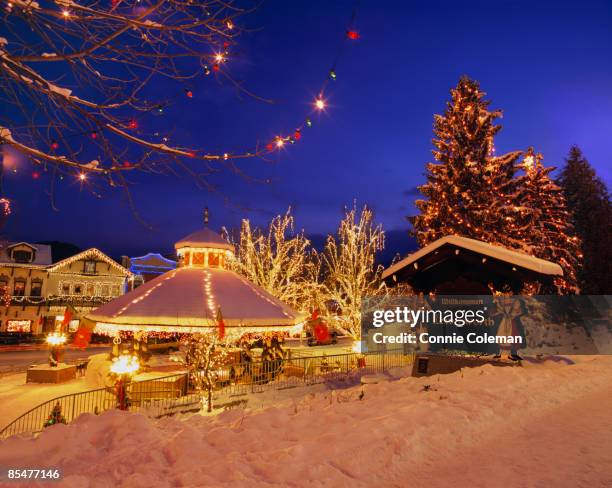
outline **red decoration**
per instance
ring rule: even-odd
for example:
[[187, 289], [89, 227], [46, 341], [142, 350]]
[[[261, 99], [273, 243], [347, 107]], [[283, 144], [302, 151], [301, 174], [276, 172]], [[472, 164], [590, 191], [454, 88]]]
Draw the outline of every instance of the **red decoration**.
[[216, 318], [218, 326], [218, 335], [219, 339], [223, 339], [225, 335], [225, 326], [220, 306], [218, 309]]
[[228, 49], [230, 45], [230, 43], [226, 41], [226, 42], [223, 43], [223, 47], [224, 49]]
[[185, 93], [188, 98], [193, 98], [193, 92], [189, 90], [185, 90]]
[[129, 121], [129, 128], [132, 129], [136, 129], [138, 126], [137, 121], [133, 119]]
[[218, 72], [220, 68], [218, 64], [214, 64], [212, 68], [214, 70], [212, 71]]
[[88, 346], [91, 339], [92, 331], [86, 327], [81, 325], [77, 330], [73, 341], [73, 345], [78, 348], [84, 349]]
[[301, 134], [300, 130], [297, 130], [295, 131], [293, 136], [296, 141], [301, 139]]
[[57, 141], [52, 141], [51, 145], [51, 149], [56, 150], [59, 148], [59, 145]]
[[98, 136], [96, 132], [92, 132], [91, 134], [91, 138], [93, 139], [97, 139]]
[[273, 144], [272, 143], [268, 143], [266, 146], [266, 148], [268, 151], [272, 151], [274, 148]]
[[62, 322], [62, 328], [66, 328], [72, 319], [74, 314], [74, 310], [72, 307], [68, 306], [65, 310], [64, 315]]
[[123, 164], [123, 166], [127, 168], [130, 167], [131, 167], [131, 163], [127, 161], [126, 160]]
[[32, 178], [35, 179], [39, 179], [40, 177], [40, 173], [36, 171], [35, 170], [32, 174]]
[[360, 38], [360, 34], [356, 31], [352, 30], [348, 30], [346, 33], [347, 37], [352, 40], [357, 40]]

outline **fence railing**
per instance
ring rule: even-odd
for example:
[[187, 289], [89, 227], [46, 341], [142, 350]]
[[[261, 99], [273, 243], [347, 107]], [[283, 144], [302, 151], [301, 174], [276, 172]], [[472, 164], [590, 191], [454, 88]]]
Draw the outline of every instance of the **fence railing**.
[[[219, 371], [213, 398], [213, 405], [227, 402], [234, 398], [253, 393], [327, 383], [334, 389], [357, 382], [363, 374], [381, 373], [391, 368], [411, 365], [414, 360], [413, 354], [389, 353], [383, 354], [360, 354], [356, 353], [250, 362], [237, 363], [225, 366]], [[187, 372], [150, 380], [136, 381], [128, 385], [128, 410], [140, 411], [150, 416], [158, 417], [178, 412], [199, 411], [202, 403], [201, 395], [191, 391]], [[110, 387], [62, 396], [47, 401], [28, 411], [0, 431], [0, 439], [22, 433], [37, 433], [42, 431], [54, 407], [59, 403], [65, 423], [69, 423], [84, 413], [96, 414], [118, 407], [118, 402], [114, 387]]]

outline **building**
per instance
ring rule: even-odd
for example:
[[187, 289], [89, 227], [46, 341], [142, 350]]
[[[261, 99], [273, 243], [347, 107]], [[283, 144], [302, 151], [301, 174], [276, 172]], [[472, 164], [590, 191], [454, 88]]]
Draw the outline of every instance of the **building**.
[[31, 332], [39, 325], [42, 309], [44, 308], [48, 277], [47, 267], [52, 264], [51, 247], [47, 245], [19, 242], [7, 243], [0, 248], [0, 291], [4, 302], [0, 310], [1, 323], [0, 330], [4, 332], [25, 333]]
[[[124, 293], [132, 277], [131, 273], [99, 250], [92, 248], [52, 264], [50, 245], [20, 243], [8, 243], [0, 252], [0, 289], [5, 291], [1, 317], [0, 331], [40, 334], [53, 330], [58, 320], [62, 321], [67, 305], [73, 306], [79, 314], [84, 314], [118, 296]], [[69, 327], [74, 330], [78, 325], [78, 320], [73, 320]]]
[[407, 284], [417, 293], [434, 293], [440, 295], [484, 295], [491, 294], [493, 290], [499, 291], [504, 290], [519, 294], [527, 283], [538, 283], [545, 289], [552, 288], [554, 278], [563, 275], [562, 268], [557, 264], [506, 248], [465, 237], [451, 235], [440, 238], [384, 270], [382, 278], [388, 285]]
[[217, 317], [221, 310], [223, 323], [228, 336], [277, 332], [287, 332], [301, 324], [305, 317], [245, 278], [226, 268], [226, 259], [234, 253], [234, 247], [219, 235], [206, 227], [191, 234], [177, 242], [175, 246], [179, 258], [178, 268], [164, 273], [121, 297], [115, 299], [90, 313], [86, 318], [95, 323], [94, 332], [116, 336], [120, 331], [137, 333], [162, 334], [204, 332], [215, 332], [219, 325]]
[[177, 262], [167, 258], [158, 253], [150, 253], [139, 257], [132, 257], [122, 256], [122, 266], [127, 269], [134, 275], [133, 284], [133, 289], [148, 281], [176, 268]]

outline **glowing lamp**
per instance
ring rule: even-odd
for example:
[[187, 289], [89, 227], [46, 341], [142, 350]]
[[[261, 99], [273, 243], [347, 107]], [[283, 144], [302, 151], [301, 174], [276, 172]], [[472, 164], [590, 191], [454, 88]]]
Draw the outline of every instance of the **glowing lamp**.
[[326, 103], [324, 99], [322, 98], [318, 98], [315, 102], [315, 107], [319, 110], [324, 110], [326, 107]]
[[217, 63], [221, 63], [225, 61], [225, 58], [223, 54], [221, 53], [216, 53], [214, 57], [214, 58]]
[[86, 177], [86, 174], [84, 173], [80, 173], [78, 177], [81, 181], [85, 181]]
[[67, 340], [66, 336], [58, 332], [53, 332], [47, 336], [46, 341], [50, 346], [56, 347], [60, 346], [66, 343]]
[[123, 354], [115, 359], [113, 363], [110, 368], [110, 371], [118, 375], [132, 375], [137, 372], [140, 368], [139, 361], [137, 357], [132, 355]]

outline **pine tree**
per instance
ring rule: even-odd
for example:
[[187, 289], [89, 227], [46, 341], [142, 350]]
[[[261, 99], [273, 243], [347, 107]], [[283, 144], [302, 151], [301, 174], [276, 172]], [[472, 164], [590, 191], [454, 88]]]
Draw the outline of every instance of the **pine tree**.
[[578, 292], [577, 272], [581, 266], [582, 255], [580, 241], [576, 234], [570, 213], [567, 208], [563, 190], [549, 177], [555, 167], [544, 167], [542, 155], [529, 148], [520, 166], [525, 173], [517, 179], [518, 186], [517, 201], [521, 202], [515, 208], [519, 213], [514, 226], [516, 238], [523, 242], [522, 250], [537, 257], [559, 264], [563, 270], [564, 276], [555, 280], [556, 292], [564, 294]]
[[413, 233], [421, 246], [447, 235], [459, 235], [516, 248], [521, 245], [510, 232], [516, 212], [513, 205], [515, 186], [514, 176], [516, 171], [515, 164], [521, 152], [510, 153], [500, 157], [494, 157], [493, 139], [502, 127], [494, 122], [502, 115], [500, 110], [489, 111], [490, 101], [486, 100], [478, 82], [464, 76], [459, 81], [457, 87], [451, 90], [451, 97], [444, 114], [435, 116], [434, 127], [433, 153], [436, 163], [427, 164], [427, 183], [419, 188], [427, 199], [417, 201], [416, 205], [421, 214], [409, 219], [413, 225]]
[[578, 277], [582, 294], [612, 294], [612, 288], [612, 216], [612, 207], [608, 190], [577, 146], [573, 146], [570, 150], [568, 157], [557, 181], [563, 190], [568, 208], [572, 214], [575, 229], [583, 244], [583, 267]]

